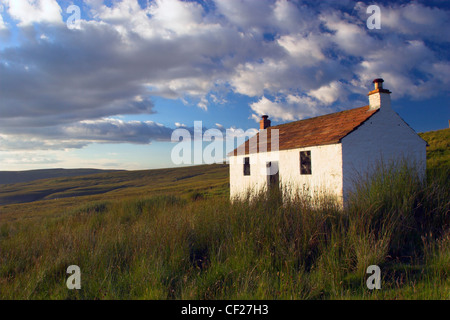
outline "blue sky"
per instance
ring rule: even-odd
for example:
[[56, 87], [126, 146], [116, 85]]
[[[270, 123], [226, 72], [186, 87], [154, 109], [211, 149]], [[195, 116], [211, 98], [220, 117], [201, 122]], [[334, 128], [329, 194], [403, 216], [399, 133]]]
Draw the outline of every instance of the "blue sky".
[[[448, 1], [384, 2], [253, 0], [206, 0], [200, 1], [154, 0], [150, 1], [122, 0], [57, 1], [53, 0], [0, 0], [0, 170], [24, 170], [42, 168], [108, 168], [141, 169], [175, 166], [170, 156], [175, 143], [170, 142], [171, 133], [178, 128], [192, 128], [195, 121], [202, 121], [203, 129], [258, 129], [258, 118], [268, 113], [273, 125], [366, 105], [373, 78], [384, 77], [384, 87], [392, 91], [392, 107], [418, 132], [447, 128], [450, 115], [450, 33], [450, 10]], [[374, 4], [380, 8], [381, 29], [369, 29], [367, 7]], [[67, 21], [74, 13], [66, 10], [71, 4], [80, 7], [80, 18], [75, 28], [69, 28]]]

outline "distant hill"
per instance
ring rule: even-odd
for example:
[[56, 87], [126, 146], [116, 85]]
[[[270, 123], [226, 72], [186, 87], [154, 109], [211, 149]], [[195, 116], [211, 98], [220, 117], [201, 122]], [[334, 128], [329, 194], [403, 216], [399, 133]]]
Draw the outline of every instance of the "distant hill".
[[18, 183], [35, 181], [36, 180], [53, 178], [66, 177], [82, 176], [86, 175], [111, 172], [124, 171], [122, 170], [111, 170], [89, 169], [40, 169], [38, 170], [16, 171], [0, 171], [0, 184], [11, 184]]
[[93, 200], [93, 197], [109, 198], [113, 199], [146, 195], [164, 194], [197, 193], [201, 196], [205, 194], [223, 194], [228, 192], [228, 164], [216, 164], [214, 165], [204, 165], [185, 167], [161, 169], [132, 171], [118, 171], [110, 172], [99, 170], [90, 174], [80, 175], [81, 171], [75, 176], [56, 177], [12, 184], [6, 184], [0, 185], [0, 205], [31, 202], [35, 201], [73, 198], [79, 201]]

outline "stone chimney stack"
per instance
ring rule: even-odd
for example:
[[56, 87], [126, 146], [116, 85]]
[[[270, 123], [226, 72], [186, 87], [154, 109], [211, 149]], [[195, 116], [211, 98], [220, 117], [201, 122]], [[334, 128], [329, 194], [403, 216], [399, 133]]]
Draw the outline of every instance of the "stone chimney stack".
[[390, 108], [391, 104], [390, 97], [391, 92], [388, 90], [383, 88], [383, 84], [384, 80], [380, 78], [378, 78], [374, 80], [373, 81], [375, 87], [374, 90], [369, 92], [368, 97], [369, 95], [369, 100], [370, 110], [388, 108]]
[[270, 127], [271, 123], [270, 119], [269, 121], [268, 119], [268, 115], [263, 115], [261, 120], [260, 121], [260, 130], [263, 130], [269, 127]]

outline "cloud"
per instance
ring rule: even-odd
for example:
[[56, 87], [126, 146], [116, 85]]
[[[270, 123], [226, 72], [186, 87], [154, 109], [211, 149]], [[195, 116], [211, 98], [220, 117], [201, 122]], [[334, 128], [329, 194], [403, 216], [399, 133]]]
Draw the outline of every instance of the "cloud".
[[27, 155], [22, 154], [18, 155], [19, 154], [11, 154], [11, 153], [7, 155], [9, 156], [2, 159], [2, 163], [5, 165], [44, 165], [60, 163], [62, 161], [51, 157], [50, 158], [44, 155], [37, 155], [33, 154]]
[[44, 23], [61, 24], [62, 22], [61, 9], [59, 5], [56, 0], [5, 0], [5, 3], [8, 9], [8, 12], [11, 17], [19, 22], [18, 25], [21, 26], [28, 26], [34, 23]]
[[16, 125], [44, 126], [62, 122], [70, 122], [121, 114], [153, 113], [153, 105], [142, 82], [136, 80], [144, 76], [139, 69], [139, 62], [134, 66], [130, 55], [134, 52], [123, 52], [118, 34], [113, 30], [94, 24], [87, 24], [83, 31], [70, 30], [64, 27], [52, 27], [44, 28], [53, 40], [40, 39], [34, 42], [28, 42], [19, 47], [11, 47], [3, 50], [0, 66], [0, 93], [2, 100], [0, 106], [1, 126]]
[[270, 21], [272, 10], [271, 6], [274, 1], [264, 0], [249, 0], [245, 1], [237, 0], [216, 0], [215, 4], [218, 10], [218, 13], [223, 15], [232, 25], [237, 27], [242, 30], [257, 29], [265, 29], [267, 26], [267, 21]]
[[296, 34], [291, 35], [287, 35], [283, 36], [278, 39], [278, 44], [288, 52], [291, 59], [295, 61], [297, 65], [302, 66], [310, 66], [318, 64], [316, 63], [326, 59], [323, 50], [326, 46], [328, 41], [327, 36], [318, 37], [318, 35], [310, 34], [306, 35]]
[[0, 9], [0, 31], [8, 29], [7, 28], [7, 26], [4, 21], [1, 13], [3, 12], [3, 6], [0, 5], [1, 6]]
[[157, 0], [147, 9], [152, 16], [153, 22], [163, 28], [168, 33], [173, 32], [178, 35], [189, 34], [193, 32], [202, 32], [205, 25], [203, 25], [203, 15], [204, 11], [202, 6], [200, 4], [193, 2], [183, 2], [175, 0]]
[[[435, 52], [428, 48], [424, 42], [420, 40], [413, 40], [405, 41], [402, 46], [398, 46], [397, 42], [388, 40], [383, 46], [382, 50], [375, 51], [368, 54], [365, 58], [355, 69], [355, 73], [361, 81], [369, 82], [371, 74], [377, 73], [387, 81], [386, 86], [398, 97], [407, 96], [411, 98], [421, 99], [430, 97], [437, 92], [441, 91], [445, 92], [448, 84], [448, 72], [445, 77], [445, 65], [449, 65], [449, 61], [440, 62]], [[444, 67], [440, 73], [433, 68], [436, 63]]]
[[320, 115], [332, 111], [328, 108], [326, 108], [324, 104], [319, 102], [318, 100], [306, 95], [301, 96], [299, 95], [288, 95], [281, 99], [279, 98], [273, 101], [264, 96], [259, 100], [250, 105], [251, 109], [256, 113], [252, 117], [255, 121], [259, 122], [261, 115], [269, 115], [271, 119], [286, 121], [292, 121]]
[[42, 132], [39, 132], [39, 136], [35, 136], [31, 134], [0, 134], [0, 151], [23, 150], [59, 150], [70, 149], [74, 148], [77, 149], [85, 147], [89, 142], [83, 141], [77, 141], [70, 137], [65, 139], [61, 137], [57, 138], [48, 138], [50, 137], [43, 138], [46, 134]]
[[87, 120], [62, 128], [63, 135], [81, 140], [100, 142], [108, 142], [121, 143], [126, 142], [130, 143], [147, 144], [153, 140], [164, 141], [169, 141], [173, 130], [160, 124], [150, 121], [131, 121], [127, 122], [116, 119], [103, 119], [99, 120]]
[[148, 144], [154, 141], [169, 141], [173, 130], [161, 124], [151, 121], [130, 121], [126, 122], [122, 120], [109, 118], [95, 120], [86, 120], [68, 124], [36, 128], [32, 127], [18, 129], [13, 127], [7, 128], [6, 134], [0, 135], [0, 150], [57, 150], [71, 148], [81, 148], [91, 143], [121, 143]]
[[324, 104], [326, 105], [330, 105], [339, 99], [341, 95], [345, 92], [343, 86], [340, 82], [336, 81], [326, 85], [325, 85], [315, 90], [311, 90], [309, 93], [310, 96], [315, 98], [320, 101]]
[[382, 20], [382, 29], [383, 33], [392, 33], [392, 32], [415, 37], [415, 36], [420, 35], [422, 39], [426, 39], [441, 42], [450, 42], [450, 33], [441, 31], [450, 29], [449, 12], [435, 7], [429, 7], [419, 3], [412, 2], [408, 4], [404, 4], [392, 7], [381, 6]]
[[364, 94], [373, 77], [385, 77], [387, 88], [394, 92], [393, 98], [406, 96], [418, 99], [446, 91], [449, 84], [450, 61], [447, 53], [449, 36], [441, 31], [449, 29], [449, 10], [418, 3], [381, 6], [382, 29], [369, 31], [366, 26], [366, 4], [349, 1], [314, 3], [279, 0], [215, 0], [208, 2], [169, 0], [154, 0], [145, 5], [135, 0], [112, 1], [108, 6], [101, 0], [85, 0], [79, 30], [69, 30], [62, 21], [62, 7], [54, 0], [5, 1], [5, 10], [0, 21], [0, 33], [7, 28], [17, 33], [16, 42], [0, 46], [0, 133], [2, 137], [0, 148], [76, 148], [94, 142], [110, 142], [149, 143], [154, 140], [165, 140], [172, 129], [150, 122], [121, 122], [113, 118], [120, 115], [155, 114], [154, 97], [177, 99], [206, 110], [213, 104], [226, 104], [228, 95], [235, 93], [254, 98], [248, 109], [251, 118], [267, 113], [274, 119], [289, 121], [337, 110], [344, 102], [350, 109], [349, 98], [353, 93]]
[[[155, 141], [163, 141], [167, 142], [171, 141], [172, 132], [176, 129], [187, 129], [193, 138], [194, 136], [195, 127], [189, 127], [184, 124], [176, 122], [174, 129], [152, 121], [124, 121], [120, 119], [110, 118], [105, 118], [96, 120], [85, 120], [74, 123], [37, 128], [33, 127], [23, 128], [19, 129], [12, 127], [7, 128], [3, 134], [0, 134], [0, 151], [17, 150], [51, 150], [74, 149], [82, 148], [92, 143], [120, 143], [143, 144], [149, 144]], [[226, 129], [223, 125], [216, 123], [214, 129], [225, 133]], [[202, 126], [202, 136], [209, 128]]]

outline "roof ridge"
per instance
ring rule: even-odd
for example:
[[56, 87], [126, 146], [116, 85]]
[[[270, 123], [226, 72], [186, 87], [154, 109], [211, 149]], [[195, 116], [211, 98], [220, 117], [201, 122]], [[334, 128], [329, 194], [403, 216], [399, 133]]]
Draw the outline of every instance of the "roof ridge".
[[[264, 150], [271, 151], [271, 129], [279, 130], [279, 138], [278, 151], [306, 147], [330, 144], [340, 143], [342, 138], [354, 131], [380, 110], [378, 109], [371, 109], [367, 105], [365, 106], [346, 110], [301, 120], [294, 121], [267, 128], [259, 132], [229, 154], [236, 155], [238, 149], [244, 147], [245, 154], [255, 153], [259, 153], [260, 135], [262, 131], [267, 131], [267, 137], [261, 140], [268, 144]], [[256, 140], [256, 150], [254, 145], [249, 145]]]
[[370, 107], [371, 106], [367, 105], [366, 106], [349, 109], [343, 110], [336, 112], [322, 115], [304, 119], [297, 120], [285, 123], [279, 124], [278, 125], [269, 127], [270, 128], [275, 128], [281, 126], [295, 124], [304, 121], [312, 120], [320, 118], [329, 116], [336, 115], [340, 113], [351, 112], [349, 111], [357, 110]]

